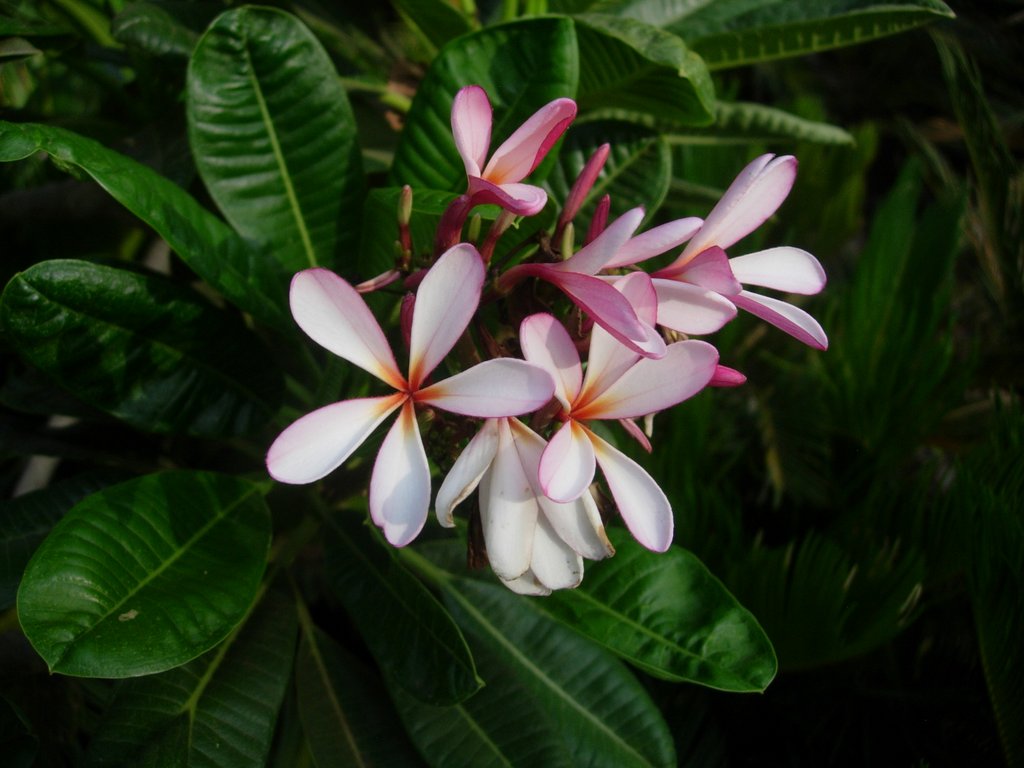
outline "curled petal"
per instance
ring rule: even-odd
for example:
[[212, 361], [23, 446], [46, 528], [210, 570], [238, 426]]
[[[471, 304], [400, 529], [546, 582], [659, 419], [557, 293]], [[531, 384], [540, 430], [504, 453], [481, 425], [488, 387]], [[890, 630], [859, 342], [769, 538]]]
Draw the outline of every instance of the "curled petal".
[[539, 466], [539, 481], [544, 494], [554, 501], [565, 503], [570, 502], [580, 497], [587, 489], [593, 480], [595, 469], [595, 460], [589, 430], [573, 420], [569, 420], [556, 433], [549, 442], [542, 455]]
[[281, 482], [293, 484], [306, 484], [320, 479], [342, 465], [383, 420], [401, 404], [406, 396], [402, 393], [385, 397], [348, 400], [325, 406], [301, 417], [282, 432], [269, 448], [266, 458], [266, 466], [271, 477]]
[[660, 325], [687, 334], [707, 334], [718, 330], [736, 316], [736, 308], [730, 300], [713, 291], [688, 283], [675, 280], [655, 278], [653, 282], [658, 299], [658, 321]]
[[702, 218], [690, 217], [673, 221], [653, 228], [631, 239], [619, 249], [615, 257], [606, 264], [605, 268], [609, 269], [633, 265], [667, 252], [687, 241], [699, 230], [703, 223]]
[[386, 539], [394, 546], [405, 546], [415, 539], [424, 525], [430, 502], [430, 472], [415, 416], [413, 403], [407, 399], [398, 418], [382, 444], [374, 465], [369, 490], [369, 507], [373, 521], [382, 528]]
[[705, 341], [689, 340], [670, 344], [665, 356], [659, 360], [641, 359], [593, 400], [579, 405], [573, 412], [574, 417], [582, 420], [635, 418], [666, 409], [694, 395], [706, 386], [714, 374], [719, 357], [716, 349]]
[[529, 568], [532, 554], [533, 532], [537, 520], [538, 506], [532, 484], [526, 475], [513, 441], [507, 420], [499, 423], [499, 445], [489, 472], [484, 474], [479, 487], [479, 497], [481, 520], [488, 557], [493, 570], [502, 580], [511, 580], [522, 576]]
[[674, 524], [671, 506], [664, 493], [650, 475], [635, 462], [595, 435], [594, 444], [596, 457], [621, 515], [632, 535], [644, 547], [657, 552], [665, 552], [671, 544]]
[[316, 268], [297, 273], [292, 280], [290, 291], [290, 307], [297, 324], [311, 338], [326, 349], [360, 367], [397, 389], [403, 389], [405, 383], [383, 332], [364, 300], [350, 284], [329, 270]]
[[570, 410], [572, 403], [579, 394], [583, 375], [579, 354], [572, 340], [562, 324], [550, 314], [538, 313], [524, 319], [520, 327], [520, 345], [527, 361], [544, 369], [552, 376], [555, 384], [554, 395], [566, 411]]
[[553, 269], [589, 275], [593, 275], [608, 266], [608, 262], [612, 261], [618, 252], [629, 240], [632, 234], [640, 224], [644, 215], [643, 209], [638, 207], [630, 210], [618, 218], [593, 240], [568, 259], [551, 266]]
[[822, 291], [826, 282], [826, 275], [821, 265], [812, 254], [797, 248], [784, 246], [769, 249], [733, 258], [729, 262], [732, 272], [740, 282], [797, 294], [812, 295]]
[[485, 269], [481, 257], [471, 244], [458, 244], [442, 254], [423, 279], [417, 292], [410, 336], [409, 384], [412, 389], [417, 389], [448, 353], [465, 330], [477, 309], [485, 276]]
[[477, 487], [483, 475], [490, 466], [498, 448], [498, 422], [494, 419], [488, 419], [463, 450], [442, 483], [435, 500], [435, 512], [439, 523], [444, 527], [454, 527], [453, 515], [454, 508], [468, 497]]
[[654, 273], [655, 278], [672, 278], [694, 284], [725, 296], [731, 296], [740, 292], [742, 286], [730, 267], [730, 262], [724, 250], [716, 246], [711, 246], [696, 256], [681, 268], [667, 269]]
[[584, 568], [582, 557], [558, 536], [544, 516], [540, 516], [535, 527], [530, 569], [540, 583], [552, 590], [578, 587], [582, 580]]
[[482, 418], [513, 416], [537, 410], [552, 399], [555, 384], [547, 371], [526, 361], [512, 358], [498, 358], [485, 361], [416, 393], [416, 400], [450, 412]]
[[541, 212], [547, 201], [547, 193], [540, 187], [527, 184], [509, 182], [499, 185], [478, 177], [469, 177], [469, 193], [471, 197], [471, 206], [486, 204], [494, 204], [518, 216], [531, 216]]
[[499, 578], [504, 585], [512, 591], [518, 594], [530, 596], [545, 596], [550, 594], [552, 590], [541, 584], [532, 570], [527, 570], [524, 574], [513, 579], [509, 579]]
[[474, 85], [460, 89], [453, 100], [451, 120], [453, 134], [456, 146], [463, 161], [468, 176], [480, 176], [490, 143], [492, 122], [492, 108], [484, 88]]
[[481, 175], [488, 180], [498, 184], [520, 181], [533, 171], [576, 116], [577, 108], [575, 102], [566, 98], [559, 98], [542, 107], [516, 130], [512, 135], [495, 150]]
[[764, 320], [811, 347], [821, 350], [828, 349], [828, 340], [826, 334], [818, 322], [802, 309], [777, 299], [771, 298], [746, 291], [742, 292], [733, 298], [734, 303], [739, 307]]

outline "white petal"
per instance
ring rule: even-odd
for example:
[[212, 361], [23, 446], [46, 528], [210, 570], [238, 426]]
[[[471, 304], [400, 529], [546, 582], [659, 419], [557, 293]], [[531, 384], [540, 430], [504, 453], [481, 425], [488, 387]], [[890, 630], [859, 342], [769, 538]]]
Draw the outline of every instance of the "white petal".
[[417, 292], [410, 338], [410, 355], [409, 384], [415, 391], [449, 352], [468, 325], [477, 309], [485, 276], [483, 261], [474, 247], [467, 244], [458, 244], [442, 254], [423, 279]]
[[666, 409], [692, 396], [704, 388], [714, 375], [719, 356], [715, 348], [704, 341], [689, 340], [670, 344], [666, 356], [657, 360], [641, 359], [594, 400], [579, 404], [572, 414], [582, 420], [636, 418]]
[[290, 290], [290, 306], [295, 321], [309, 337], [328, 350], [371, 373], [397, 389], [403, 388], [404, 382], [384, 334], [375, 318], [363, 299], [350, 284], [329, 270], [319, 268], [301, 271], [293, 277]]
[[498, 447], [498, 421], [489, 418], [462, 451], [445, 478], [437, 494], [435, 501], [435, 511], [438, 521], [443, 527], [454, 527], [453, 513], [454, 508], [469, 496], [477, 487], [483, 475], [490, 466]]
[[455, 144], [462, 159], [468, 176], [480, 176], [486, 157], [490, 142], [492, 122], [492, 108], [485, 91], [479, 86], [474, 85], [462, 88], [457, 93], [452, 104], [451, 123]]
[[540, 583], [530, 569], [520, 576], [514, 579], [501, 579], [501, 582], [509, 589], [518, 594], [530, 596], [545, 596], [550, 594], [551, 590]]
[[413, 541], [424, 525], [430, 502], [430, 472], [415, 416], [413, 403], [407, 400], [398, 418], [382, 444], [373, 468], [369, 490], [369, 505], [372, 519], [384, 532], [385, 538], [395, 546], [404, 546]]
[[615, 257], [604, 265], [608, 269], [632, 265], [669, 251], [690, 239], [701, 227], [704, 221], [696, 216], [673, 221], [653, 228], [631, 239], [619, 249]]
[[576, 116], [577, 108], [575, 102], [567, 98], [559, 98], [543, 106], [520, 126], [512, 135], [495, 150], [481, 176], [498, 184], [520, 181], [533, 171]]
[[567, 412], [571, 408], [571, 404], [579, 394], [583, 376], [580, 358], [575, 345], [563, 325], [548, 313], [538, 313], [523, 319], [520, 328], [520, 344], [526, 360], [546, 370], [552, 377], [555, 384], [554, 394]]
[[675, 280], [655, 278], [653, 282], [658, 298], [658, 323], [663, 326], [687, 334], [707, 334], [718, 330], [736, 316], [736, 309], [732, 302], [717, 293], [695, 285]]
[[584, 567], [582, 557], [564, 542], [555, 532], [545, 518], [540, 516], [535, 528], [531, 564], [531, 569], [538, 581], [551, 590], [574, 588], [580, 584], [583, 578]]
[[588, 430], [573, 420], [569, 420], [555, 433], [542, 455], [539, 467], [539, 481], [545, 495], [552, 500], [565, 503], [573, 501], [586, 491], [593, 479], [595, 470], [595, 458]]
[[780, 300], [745, 291], [743, 291], [732, 299], [737, 306], [775, 326], [802, 342], [817, 349], [824, 350], [828, 348], [828, 339], [820, 324], [804, 310]]
[[713, 245], [726, 249], [758, 227], [775, 212], [787, 196], [795, 180], [797, 165], [796, 159], [791, 156], [773, 158], [769, 153], [754, 160], [740, 173], [708, 216], [699, 232], [688, 244], [681, 258], [685, 260]]
[[479, 498], [481, 521], [488, 558], [495, 573], [504, 580], [516, 579], [528, 570], [532, 553], [533, 531], [537, 520], [538, 506], [532, 484], [525, 474], [506, 420], [499, 424], [499, 446], [491, 466], [491, 471], [484, 474], [479, 487]]
[[458, 374], [419, 391], [415, 396], [417, 401], [454, 413], [482, 418], [520, 415], [539, 409], [551, 400], [554, 390], [554, 383], [550, 374], [539, 366], [515, 358], [496, 358], [478, 364]]
[[300, 418], [282, 432], [267, 451], [266, 463], [269, 474], [278, 481], [293, 484], [311, 483], [322, 478], [341, 465], [384, 419], [402, 403], [406, 396], [402, 393], [385, 397], [347, 400], [325, 406]]
[[583, 557], [596, 560], [613, 555], [614, 550], [606, 534], [597, 506], [589, 489], [577, 499], [568, 503], [555, 502], [544, 495], [539, 484], [539, 464], [547, 442], [525, 425], [516, 420], [510, 420], [510, 425], [520, 459], [525, 471], [533, 484], [543, 514], [561, 539]]
[[811, 295], [818, 293], [824, 288], [826, 281], [824, 269], [815, 257], [807, 252], [797, 248], [784, 246], [769, 249], [733, 258], [728, 261], [733, 273], [740, 282], [798, 294]]
[[671, 506], [664, 493], [650, 475], [634, 461], [597, 437], [594, 444], [597, 459], [621, 515], [631, 533], [640, 544], [649, 549], [658, 552], [666, 551], [671, 544], [674, 526]]
[[558, 263], [553, 266], [561, 270], [593, 275], [607, 267], [609, 262], [615, 258], [620, 249], [626, 245], [632, 234], [640, 224], [644, 215], [643, 208], [634, 208], [619, 217], [596, 238], [567, 260]]

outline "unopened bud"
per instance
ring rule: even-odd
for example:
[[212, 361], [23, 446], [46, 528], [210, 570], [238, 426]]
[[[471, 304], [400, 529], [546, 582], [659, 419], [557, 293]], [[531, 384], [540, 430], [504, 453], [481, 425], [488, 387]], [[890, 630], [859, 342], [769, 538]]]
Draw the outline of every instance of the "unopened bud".
[[477, 244], [482, 228], [482, 219], [479, 214], [475, 214], [470, 218], [467, 235], [466, 242]]
[[586, 238], [586, 243], [588, 244], [598, 237], [604, 230], [606, 226], [610, 208], [610, 196], [606, 194], [599, 200], [589, 226]]
[[398, 205], [398, 222], [400, 226], [407, 227], [411, 221], [411, 217], [413, 200], [413, 189], [408, 185], [404, 185], [401, 190]]
[[560, 245], [560, 253], [563, 260], [569, 259], [573, 254], [575, 234], [574, 226], [572, 222], [568, 222], [562, 231], [562, 235]]
[[407, 348], [411, 346], [411, 327], [415, 302], [415, 294], [409, 292], [403, 297], [400, 309], [400, 326], [403, 340]]

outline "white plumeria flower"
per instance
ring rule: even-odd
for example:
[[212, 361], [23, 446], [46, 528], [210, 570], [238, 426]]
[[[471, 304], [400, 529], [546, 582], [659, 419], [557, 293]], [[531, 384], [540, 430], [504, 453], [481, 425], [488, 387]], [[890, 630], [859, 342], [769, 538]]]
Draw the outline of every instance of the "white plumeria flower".
[[615, 553], [607, 537], [595, 502], [589, 490], [571, 502], [561, 503], [549, 499], [539, 486], [539, 464], [547, 442], [515, 418], [488, 419], [461, 453], [439, 490], [435, 505], [437, 519], [445, 528], [454, 526], [453, 509], [479, 487], [480, 518], [489, 561], [494, 572], [507, 587], [521, 594], [544, 595], [554, 590], [577, 587], [583, 577], [583, 558], [602, 559]]
[[812, 254], [794, 247], [778, 247], [732, 258], [726, 256], [725, 250], [758, 227], [775, 212], [787, 196], [795, 180], [797, 161], [793, 156], [777, 157], [767, 154], [754, 160], [740, 173], [708, 216], [701, 228], [674, 262], [651, 275], [658, 295], [658, 320], [661, 325], [685, 333], [708, 333], [717, 330], [735, 315], [736, 307], [742, 308], [812, 347], [827, 349], [827, 336], [817, 321], [802, 309], [783, 301], [745, 290], [742, 284], [749, 284], [791, 293], [810, 295], [820, 292], [826, 283], [824, 269]]
[[[687, 340], [668, 345], [665, 356], [659, 359], [644, 358], [618, 342], [597, 325], [593, 329], [585, 379], [577, 349], [565, 328], [550, 315], [540, 314], [527, 317], [521, 325], [520, 340], [525, 358], [549, 371], [555, 381], [555, 396], [563, 408], [558, 417], [565, 421], [544, 451], [539, 467], [539, 484], [548, 498], [567, 503], [585, 493], [599, 464], [618, 508], [631, 533], [644, 546], [655, 551], [665, 551], [672, 542], [673, 518], [669, 500], [647, 472], [588, 428], [587, 421], [638, 418], [666, 409], [697, 393], [709, 383], [716, 371], [718, 354], [714, 347], [702, 341]], [[634, 273], [618, 281], [615, 286], [631, 301], [644, 321], [655, 322], [656, 298], [646, 274]]]
[[291, 283], [290, 307], [297, 324], [318, 344], [370, 373], [397, 391], [390, 395], [341, 401], [321, 408], [301, 418], [284, 430], [269, 448], [266, 461], [270, 475], [281, 482], [299, 484], [315, 482], [343, 464], [387, 416], [400, 409], [399, 416], [381, 446], [372, 473], [369, 494], [370, 515], [392, 544], [403, 547], [416, 537], [424, 524], [430, 501], [430, 472], [415, 416], [415, 406], [427, 406], [467, 416], [486, 418], [524, 414], [545, 405], [552, 396], [553, 384], [548, 373], [522, 360], [503, 358], [485, 361], [445, 380], [427, 385], [427, 380], [465, 330], [477, 308], [485, 275], [483, 262], [473, 246], [462, 244], [444, 252], [422, 280], [416, 298], [411, 326], [408, 376], [402, 376], [383, 332], [364, 300], [349, 283], [326, 269], [311, 269], [298, 273]]

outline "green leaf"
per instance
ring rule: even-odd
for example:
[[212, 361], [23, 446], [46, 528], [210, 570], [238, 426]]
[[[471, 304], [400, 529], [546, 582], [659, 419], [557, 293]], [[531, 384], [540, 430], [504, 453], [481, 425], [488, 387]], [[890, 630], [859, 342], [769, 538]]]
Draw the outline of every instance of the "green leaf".
[[243, 434], [264, 426], [273, 413], [281, 392], [281, 375], [266, 363], [267, 353], [257, 338], [226, 313], [217, 310], [195, 293], [164, 278], [78, 261], [40, 262], [11, 280], [0, 299], [0, 319], [10, 343], [23, 357], [86, 402], [143, 430], [213, 436]]
[[156, 56], [168, 56], [176, 58], [188, 58], [200, 36], [193, 28], [199, 22], [204, 28], [211, 18], [207, 6], [178, 2], [134, 2], [115, 16], [111, 23], [111, 33], [118, 42], [138, 48]]
[[471, 31], [472, 27], [469, 19], [450, 3], [443, 0], [392, 0], [393, 5], [425, 42], [435, 50], [440, 48], [453, 39]]
[[463, 700], [478, 690], [483, 683], [477, 675], [472, 656], [461, 632], [448, 613], [420, 581], [402, 567], [366, 527], [361, 516], [351, 510], [343, 510], [332, 520], [327, 552], [327, 572], [332, 588], [344, 604], [381, 668], [418, 699], [432, 704], [449, 704]]
[[323, 768], [347, 766], [410, 766], [418, 764], [418, 758], [408, 741], [403, 736], [397, 715], [389, 704], [383, 684], [346, 651], [319, 629], [309, 624], [304, 630], [296, 663], [296, 684], [299, 710], [310, 751], [317, 765]]
[[0, 610], [4, 610], [14, 604], [19, 582], [25, 567], [33, 553], [64, 514], [83, 498], [107, 485], [106, 479], [98, 475], [86, 474], [56, 483], [47, 487], [0, 503]]
[[778, 668], [770, 642], [757, 622], [691, 552], [675, 547], [662, 554], [648, 552], [621, 529], [608, 529], [617, 552], [614, 558], [589, 566], [586, 578], [577, 590], [560, 592], [537, 604], [543, 610], [648, 673], [666, 680], [692, 682], [727, 691], [764, 691]]
[[456, 92], [465, 85], [478, 84], [486, 90], [494, 110], [491, 148], [495, 148], [538, 109], [556, 98], [576, 96], [579, 66], [575, 30], [571, 20], [562, 18], [539, 18], [492, 27], [454, 40], [440, 52], [419, 87], [396, 150], [390, 178], [393, 184], [459, 192], [466, 189], [465, 169], [455, 146], [450, 127], [451, 106]]
[[15, 60], [33, 56], [43, 53], [24, 38], [12, 37], [8, 38], [0, 39], [0, 59], [9, 60]]
[[536, 698], [540, 717], [550, 718], [565, 738], [576, 765], [616, 768], [631, 766], [674, 766], [676, 761], [671, 735], [653, 702], [636, 679], [610, 654], [543, 615], [531, 602], [500, 587], [470, 580], [454, 579], [446, 585], [444, 596], [457, 619], [475, 641], [491, 648], [515, 673], [516, 677]]
[[611, 195], [611, 213], [617, 216], [636, 206], [644, 206], [649, 218], [658, 210], [668, 191], [672, 175], [672, 161], [670, 149], [656, 131], [625, 122], [595, 121], [576, 126], [567, 136], [555, 167], [546, 183], [553, 197], [560, 205], [564, 204], [573, 183], [589, 158], [601, 144], [610, 143], [611, 147], [604, 169], [594, 185], [576, 221], [576, 228], [584, 230], [597, 202], [605, 194]]
[[270, 589], [242, 628], [221, 646], [186, 665], [164, 673], [122, 683], [89, 749], [87, 765], [91, 768], [98, 766], [188, 766], [192, 768], [242, 768], [264, 765], [269, 754], [277, 714], [283, 700], [292, 668], [296, 634], [295, 606], [286, 593]]
[[189, 65], [187, 91], [189, 135], [197, 167], [217, 205], [240, 234], [265, 246], [286, 270], [292, 272], [315, 265], [332, 266], [337, 251], [357, 244], [364, 183], [353, 114], [330, 58], [312, 33], [293, 16], [275, 9], [247, 6], [219, 15], [198, 43]]
[[86, 677], [127, 677], [162, 672], [190, 660], [222, 641], [247, 613], [260, 584], [270, 540], [270, 517], [257, 486], [239, 479], [214, 473], [175, 471], [141, 477], [93, 494], [74, 507], [54, 529], [27, 566], [18, 595], [18, 614], [25, 634], [53, 672]]
[[95, 142], [59, 128], [32, 124], [15, 124], [0, 122], [0, 163], [21, 160], [43, 151], [63, 168], [80, 168], [130, 211], [155, 230], [199, 276], [239, 307], [267, 323], [278, 327], [291, 328], [293, 324], [284, 311], [286, 304], [285, 281], [271, 261], [243, 241], [222, 221], [201, 206], [185, 191], [153, 170]]
[[714, 126], [684, 130], [668, 129], [667, 140], [674, 144], [709, 144], [754, 143], [788, 141], [803, 141], [826, 145], [850, 146], [854, 144], [854, 137], [842, 128], [826, 123], [806, 119], [779, 109], [755, 103], [719, 101], [716, 105]]
[[806, 54], [860, 43], [904, 31], [941, 18], [951, 18], [954, 14], [942, 0], [901, 0], [894, 2], [879, 0], [796, 0], [751, 3], [747, 0], [723, 0], [695, 3], [690, 0], [612, 0], [599, 6], [600, 11], [636, 19], [678, 34], [714, 69], [738, 66], [769, 60]]
[[661, 119], [685, 125], [709, 124], [714, 118], [714, 88], [709, 71], [700, 57], [688, 50], [684, 42], [674, 34], [635, 20], [599, 14], [586, 14], [575, 19], [580, 51], [580, 71], [578, 100], [581, 111], [608, 108], [621, 108], [655, 116]]

